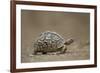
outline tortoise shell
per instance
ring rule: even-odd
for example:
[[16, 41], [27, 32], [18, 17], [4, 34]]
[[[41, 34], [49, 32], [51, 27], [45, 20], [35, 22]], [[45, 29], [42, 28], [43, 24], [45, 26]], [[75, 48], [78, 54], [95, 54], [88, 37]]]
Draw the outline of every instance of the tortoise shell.
[[47, 31], [42, 33], [41, 33], [37, 39], [35, 40], [34, 45], [34, 51], [43, 52], [41, 51], [47, 52], [49, 52], [54, 51], [52, 52], [57, 51], [57, 49], [63, 46], [64, 46], [65, 41], [64, 40], [58, 33], [49, 31]]

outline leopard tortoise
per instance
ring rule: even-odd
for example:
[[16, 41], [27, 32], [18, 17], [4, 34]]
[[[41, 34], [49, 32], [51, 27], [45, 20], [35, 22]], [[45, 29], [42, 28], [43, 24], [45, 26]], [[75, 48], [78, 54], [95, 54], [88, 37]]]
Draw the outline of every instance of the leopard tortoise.
[[46, 32], [41, 33], [39, 37], [35, 40], [33, 44], [34, 50], [33, 54], [35, 55], [39, 53], [43, 54], [52, 53], [59, 52], [61, 54], [65, 53], [67, 49], [67, 47], [66, 46], [71, 44], [73, 41], [73, 39], [70, 39], [66, 41], [65, 42], [64, 38], [61, 37], [58, 33], [49, 31], [44, 31]]

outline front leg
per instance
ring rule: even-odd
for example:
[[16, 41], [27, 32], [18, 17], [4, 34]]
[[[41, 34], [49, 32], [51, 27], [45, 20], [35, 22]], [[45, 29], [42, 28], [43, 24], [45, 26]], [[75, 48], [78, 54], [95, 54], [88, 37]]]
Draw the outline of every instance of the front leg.
[[62, 54], [66, 53], [67, 47], [64, 45], [61, 50], [60, 53], [61, 54]]
[[47, 54], [47, 52], [42, 52], [42, 54]]

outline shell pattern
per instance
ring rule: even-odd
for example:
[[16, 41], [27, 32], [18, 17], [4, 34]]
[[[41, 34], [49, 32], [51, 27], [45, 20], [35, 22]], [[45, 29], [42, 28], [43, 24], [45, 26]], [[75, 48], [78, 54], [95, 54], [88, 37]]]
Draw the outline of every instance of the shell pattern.
[[41, 34], [40, 35], [35, 41], [34, 44], [34, 50], [35, 54], [37, 52], [56, 52], [58, 48], [62, 47], [63, 46], [64, 46], [65, 41], [64, 40], [60, 35], [55, 32], [47, 31], [45, 32], [44, 32]]

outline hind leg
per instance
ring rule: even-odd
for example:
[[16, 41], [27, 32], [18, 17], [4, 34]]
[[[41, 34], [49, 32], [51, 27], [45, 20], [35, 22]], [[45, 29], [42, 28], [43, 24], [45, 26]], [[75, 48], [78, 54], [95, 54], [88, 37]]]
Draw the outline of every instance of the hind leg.
[[33, 55], [37, 55], [37, 51], [35, 51], [34, 50]]

